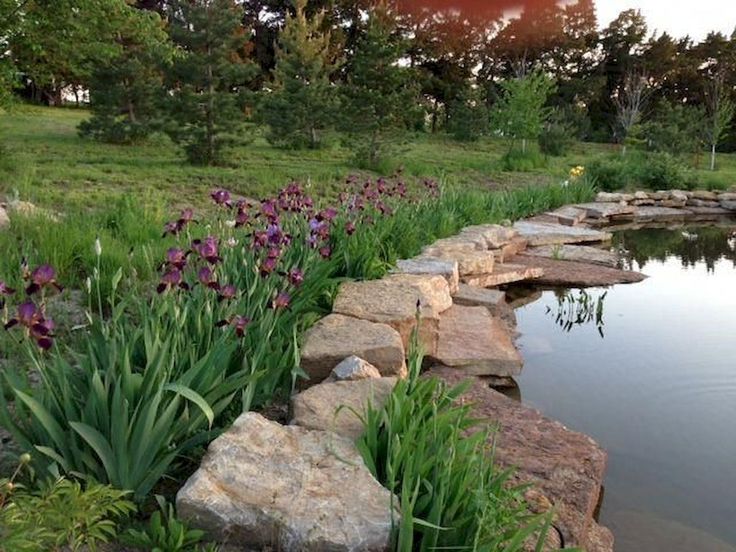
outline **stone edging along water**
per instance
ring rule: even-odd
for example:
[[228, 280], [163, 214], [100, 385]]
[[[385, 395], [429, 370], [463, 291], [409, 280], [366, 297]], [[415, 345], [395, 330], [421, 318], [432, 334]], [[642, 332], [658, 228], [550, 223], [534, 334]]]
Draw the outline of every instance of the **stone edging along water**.
[[353, 443], [362, 431], [362, 424], [352, 411], [361, 411], [368, 401], [380, 406], [398, 379], [406, 375], [406, 351], [416, 323], [417, 300], [421, 310], [418, 335], [426, 355], [427, 373], [454, 384], [469, 378], [472, 383], [464, 399], [474, 405], [475, 414], [498, 425], [494, 443], [496, 462], [516, 468], [516, 481], [533, 484], [525, 496], [532, 511], [541, 512], [554, 508], [554, 529], [546, 549], [579, 546], [591, 552], [613, 551], [613, 534], [594, 520], [606, 466], [606, 453], [588, 436], [575, 432], [492, 389], [520, 372], [524, 362], [514, 344], [515, 318], [499, 285], [528, 281], [543, 285], [598, 286], [640, 281], [645, 275], [618, 269], [615, 254], [599, 246], [613, 237], [601, 227], [708, 220], [736, 213], [736, 193], [663, 191], [654, 193], [598, 194], [595, 202], [568, 206], [515, 223], [513, 227], [486, 225], [465, 228], [458, 235], [434, 242], [413, 259], [399, 261], [394, 272], [379, 280], [342, 283], [331, 312], [307, 332], [302, 351], [302, 368], [310, 377], [310, 386], [292, 397], [292, 425], [284, 426], [249, 412], [211, 444], [200, 468], [177, 494], [178, 514], [216, 538], [246, 550], [277, 544], [282, 550], [388, 550], [391, 530], [390, 493], [372, 478]]

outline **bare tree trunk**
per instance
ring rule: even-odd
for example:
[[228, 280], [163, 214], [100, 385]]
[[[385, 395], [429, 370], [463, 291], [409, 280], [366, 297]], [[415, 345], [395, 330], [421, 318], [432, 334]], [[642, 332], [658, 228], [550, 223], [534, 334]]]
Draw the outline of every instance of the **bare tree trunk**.
[[716, 155], [716, 144], [712, 144], [711, 149], [710, 171], [715, 171]]

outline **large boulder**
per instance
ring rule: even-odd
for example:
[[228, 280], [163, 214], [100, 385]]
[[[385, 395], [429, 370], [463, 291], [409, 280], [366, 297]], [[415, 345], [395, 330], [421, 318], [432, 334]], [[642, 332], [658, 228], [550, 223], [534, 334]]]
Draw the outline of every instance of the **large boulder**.
[[375, 366], [382, 376], [404, 375], [405, 370], [405, 351], [401, 337], [397, 331], [388, 325], [336, 314], [330, 314], [319, 321], [306, 332], [301, 353], [301, 367], [309, 376], [311, 383], [317, 383], [328, 377], [333, 369], [346, 358], [355, 355]]
[[[494, 263], [494, 253], [490, 251], [466, 250], [443, 250], [435, 253], [433, 258], [438, 258], [446, 262], [456, 263], [459, 277], [462, 277], [470, 274], [489, 273], [493, 271]], [[457, 289], [456, 286], [450, 290], [452, 294]]]
[[494, 224], [469, 226], [465, 228], [459, 233], [458, 237], [462, 239], [479, 239], [485, 243], [485, 249], [499, 249], [512, 241], [518, 234], [513, 228]]
[[441, 315], [439, 343], [436, 354], [430, 356], [441, 365], [458, 369], [468, 375], [507, 377], [517, 375], [521, 372], [523, 361], [511, 338], [506, 326], [500, 319], [493, 317], [487, 308], [479, 306], [465, 306], [456, 305]]
[[[597, 544], [599, 540], [608, 541], [610, 535], [596, 526], [594, 519], [606, 467], [607, 455], [591, 437], [570, 430], [560, 423], [546, 418], [539, 412], [491, 389], [483, 378], [469, 378], [470, 386], [462, 400], [472, 405], [474, 418], [487, 420], [497, 426], [497, 431], [489, 437], [494, 448], [494, 459], [502, 466], [515, 468], [514, 477], [518, 482], [530, 484], [539, 489], [554, 507], [555, 514], [554, 527], [561, 533], [565, 547], [586, 547], [595, 542], [593, 550], [602, 551], [607, 549]], [[469, 380], [461, 371], [449, 368], [432, 369], [425, 377], [439, 377], [451, 386]]]
[[596, 264], [531, 256], [522, 253], [513, 259], [514, 263], [531, 267], [540, 267], [544, 274], [535, 281], [541, 285], [560, 287], [597, 287], [639, 282], [645, 279], [646, 275], [638, 272], [618, 269]]
[[569, 226], [547, 223], [539, 223], [524, 221], [520, 221], [515, 223], [514, 227], [522, 237], [528, 240], [530, 246], [583, 243], [592, 242], [600, 242], [609, 241], [612, 237], [610, 233], [595, 230], [582, 227]]
[[354, 381], [325, 382], [293, 396], [291, 403], [293, 416], [292, 423], [306, 428], [330, 431], [354, 441], [360, 437], [364, 430], [363, 416], [369, 404], [376, 408], [381, 408], [397, 383], [397, 378], [380, 378]]
[[427, 256], [423, 256], [405, 260], [398, 260], [395, 272], [404, 274], [423, 275], [437, 275], [441, 276], [447, 280], [451, 294], [457, 290], [459, 283], [459, 270], [457, 261], [452, 258], [442, 258]]
[[[419, 339], [426, 353], [432, 353], [436, 349], [439, 327], [439, 315], [453, 305], [447, 280], [440, 276], [428, 276], [397, 274], [378, 280], [355, 282], [346, 282], [340, 286], [333, 307], [335, 313], [389, 325], [399, 332], [406, 349], [410, 343], [412, 333], [416, 325], [417, 309], [418, 304], [420, 313]], [[362, 357], [373, 363], [368, 357]]]
[[238, 418], [231, 428], [211, 443], [200, 467], [177, 494], [177, 514], [190, 525], [206, 531], [209, 536], [237, 550], [269, 549], [289, 551], [337, 552], [384, 551], [390, 548], [392, 526], [391, 493], [380, 485], [365, 466], [359, 453], [352, 442], [331, 432], [311, 430], [296, 426], [283, 426], [256, 413], [245, 413]]

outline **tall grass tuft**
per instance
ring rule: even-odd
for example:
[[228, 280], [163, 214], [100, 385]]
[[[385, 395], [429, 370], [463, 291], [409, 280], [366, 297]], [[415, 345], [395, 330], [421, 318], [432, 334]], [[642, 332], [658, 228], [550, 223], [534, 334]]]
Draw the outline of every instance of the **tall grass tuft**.
[[357, 445], [372, 474], [398, 497], [396, 507], [400, 514], [395, 525], [395, 550], [406, 552], [417, 550], [474, 550], [511, 552], [521, 550], [529, 540], [543, 541], [549, 522], [549, 518], [529, 515], [522, 498], [523, 488], [510, 485], [511, 470], [500, 470], [494, 462], [490, 428], [484, 423], [472, 418], [470, 406], [457, 401], [465, 389], [463, 385], [449, 389], [438, 379], [419, 377], [422, 361], [415, 333], [410, 356], [410, 374], [408, 379], [400, 381], [382, 408], [369, 407], [365, 415], [365, 430]]

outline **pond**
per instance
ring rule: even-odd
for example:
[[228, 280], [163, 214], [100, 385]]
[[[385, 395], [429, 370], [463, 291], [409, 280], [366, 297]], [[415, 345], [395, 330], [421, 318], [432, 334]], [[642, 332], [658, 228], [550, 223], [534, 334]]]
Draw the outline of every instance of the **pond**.
[[592, 435], [610, 454], [599, 520], [614, 532], [617, 552], [736, 552], [736, 222], [712, 226], [635, 230], [615, 233], [614, 245], [622, 251], [625, 266], [651, 276], [641, 283], [604, 289], [544, 291], [538, 299], [517, 310], [525, 368], [518, 381], [522, 400], [571, 428]]

